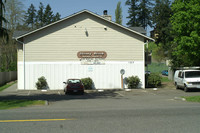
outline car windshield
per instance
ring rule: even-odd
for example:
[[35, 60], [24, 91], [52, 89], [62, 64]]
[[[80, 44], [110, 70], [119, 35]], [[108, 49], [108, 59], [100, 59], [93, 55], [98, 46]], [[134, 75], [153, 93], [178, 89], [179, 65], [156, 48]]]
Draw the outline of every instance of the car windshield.
[[189, 71], [185, 72], [185, 78], [195, 78], [200, 77], [200, 71]]

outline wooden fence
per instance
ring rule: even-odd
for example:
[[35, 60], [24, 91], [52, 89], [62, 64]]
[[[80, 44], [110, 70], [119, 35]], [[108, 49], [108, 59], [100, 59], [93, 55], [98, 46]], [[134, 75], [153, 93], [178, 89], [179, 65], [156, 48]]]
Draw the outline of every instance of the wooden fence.
[[13, 81], [17, 79], [17, 72], [15, 71], [12, 71], [8, 72], [0, 72], [0, 85], [6, 84], [7, 83], [11, 81]]

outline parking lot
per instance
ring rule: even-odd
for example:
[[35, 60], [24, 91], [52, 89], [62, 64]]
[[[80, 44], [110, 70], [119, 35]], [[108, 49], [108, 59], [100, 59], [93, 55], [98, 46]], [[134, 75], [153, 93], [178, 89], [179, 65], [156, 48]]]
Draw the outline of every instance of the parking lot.
[[[31, 91], [17, 90], [17, 84], [14, 84], [14, 85], [0, 93], [0, 100], [5, 99], [25, 99], [42, 100], [46, 100], [49, 102], [62, 101], [76, 99], [122, 99], [126, 98], [131, 99], [144, 99], [147, 97], [157, 98], [172, 99], [178, 100], [178, 98], [185, 96], [191, 96], [200, 95], [200, 90], [192, 90], [191, 92], [187, 92], [187, 93], [182, 90], [176, 90], [174, 86], [169, 86], [170, 88], [165, 87], [161, 88], [153, 89], [155, 88], [140, 89], [136, 89], [126, 90], [122, 89], [108, 90], [85, 90], [85, 94], [83, 95], [75, 94], [65, 95], [63, 91], [64, 90], [51, 90], [43, 91], [39, 90]], [[159, 100], [161, 99], [156, 99]]]

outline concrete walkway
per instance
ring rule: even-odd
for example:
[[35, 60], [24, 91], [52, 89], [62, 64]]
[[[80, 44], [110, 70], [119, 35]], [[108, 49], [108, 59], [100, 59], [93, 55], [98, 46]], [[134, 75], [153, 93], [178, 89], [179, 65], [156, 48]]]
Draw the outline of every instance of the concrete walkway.
[[1, 93], [13, 92], [17, 92], [17, 83], [14, 84], [6, 89], [4, 89], [4, 90], [0, 92]]

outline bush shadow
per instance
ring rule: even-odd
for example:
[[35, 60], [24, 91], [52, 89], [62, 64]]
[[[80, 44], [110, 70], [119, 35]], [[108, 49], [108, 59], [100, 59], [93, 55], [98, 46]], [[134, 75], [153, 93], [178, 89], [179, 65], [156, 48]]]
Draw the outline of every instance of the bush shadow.
[[109, 90], [107, 91], [100, 92], [96, 91], [85, 91], [84, 95], [79, 94], [77, 93], [69, 94], [65, 95], [65, 93], [60, 91], [54, 92], [49, 91], [48, 93], [44, 93], [40, 92], [41, 93], [30, 92], [30, 91], [25, 93], [24, 91], [23, 94], [20, 94], [19, 92], [15, 94], [6, 94], [0, 95], [0, 99], [1, 101], [4, 100], [46, 100], [50, 102], [62, 101], [77, 100], [97, 99], [109, 99], [107, 98], [119, 99], [123, 97], [119, 95], [116, 90]]

